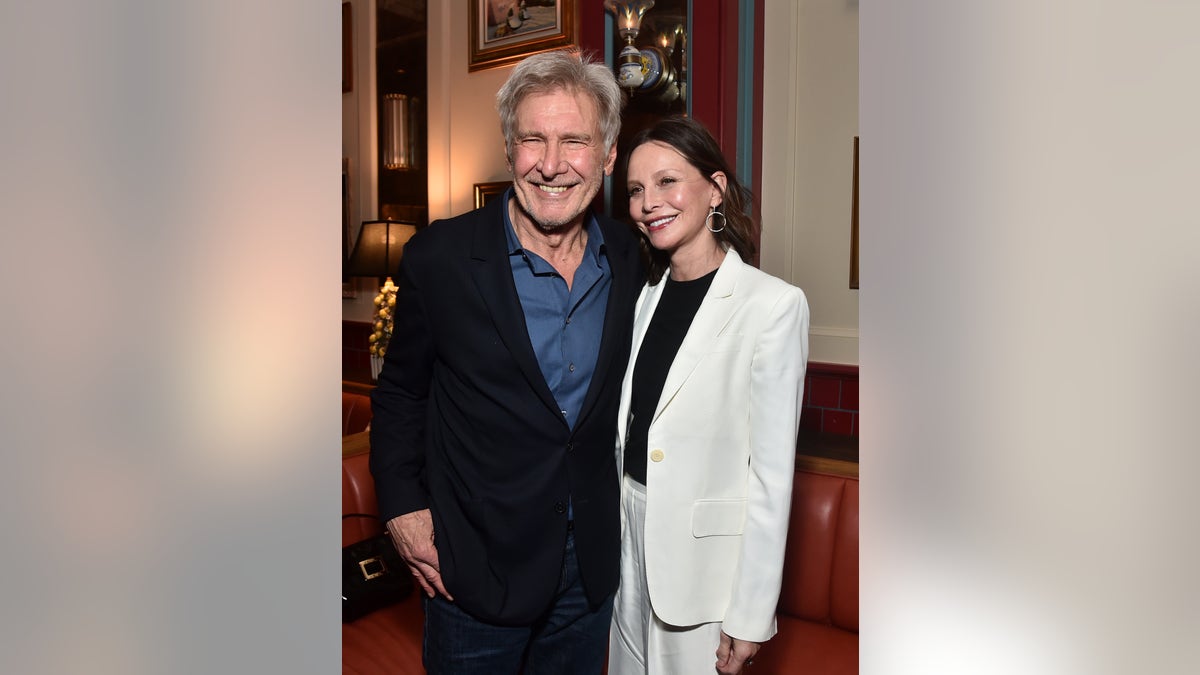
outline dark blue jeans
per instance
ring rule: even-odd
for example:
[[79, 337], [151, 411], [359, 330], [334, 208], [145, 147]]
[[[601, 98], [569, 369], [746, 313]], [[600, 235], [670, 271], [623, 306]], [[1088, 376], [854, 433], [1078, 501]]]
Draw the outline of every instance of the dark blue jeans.
[[601, 674], [606, 653], [613, 602], [612, 595], [595, 610], [590, 609], [579, 574], [573, 535], [568, 533], [561, 576], [554, 604], [531, 626], [515, 627], [497, 626], [480, 621], [439, 595], [434, 600], [424, 596], [425, 620], [423, 660], [428, 675], [566, 675]]

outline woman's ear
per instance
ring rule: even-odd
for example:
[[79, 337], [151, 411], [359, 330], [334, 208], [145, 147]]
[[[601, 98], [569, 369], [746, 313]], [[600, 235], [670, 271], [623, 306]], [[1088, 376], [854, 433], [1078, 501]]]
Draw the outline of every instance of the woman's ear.
[[709, 176], [712, 182], [719, 186], [719, 190], [714, 187], [713, 194], [710, 200], [710, 207], [715, 207], [722, 203], [724, 199], [724, 194], [727, 188], [727, 178], [724, 172], [718, 171]]

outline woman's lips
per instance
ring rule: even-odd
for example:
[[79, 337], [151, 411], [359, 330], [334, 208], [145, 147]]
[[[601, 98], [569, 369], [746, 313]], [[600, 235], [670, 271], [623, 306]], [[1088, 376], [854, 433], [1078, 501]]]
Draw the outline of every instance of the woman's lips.
[[649, 222], [646, 224], [647, 229], [652, 231], [661, 229], [673, 221], [677, 217], [673, 215], [668, 217], [659, 218]]

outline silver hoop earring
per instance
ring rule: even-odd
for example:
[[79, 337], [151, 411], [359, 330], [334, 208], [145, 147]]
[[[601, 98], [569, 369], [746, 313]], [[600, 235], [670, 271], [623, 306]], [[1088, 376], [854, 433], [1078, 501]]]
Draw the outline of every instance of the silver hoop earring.
[[[705, 222], [706, 227], [711, 233], [716, 234], [723, 232], [726, 224], [726, 218], [723, 213], [716, 211], [714, 207], [706, 217]], [[721, 216], [722, 221], [720, 227], [715, 229], [712, 226], [711, 220], [715, 214]]]

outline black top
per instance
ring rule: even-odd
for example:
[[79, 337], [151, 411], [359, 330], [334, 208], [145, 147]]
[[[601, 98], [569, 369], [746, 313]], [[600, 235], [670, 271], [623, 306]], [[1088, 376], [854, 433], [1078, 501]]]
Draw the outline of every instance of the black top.
[[696, 280], [681, 282], [666, 278], [663, 292], [646, 332], [636, 361], [632, 383], [631, 401], [624, 453], [624, 472], [639, 483], [645, 484], [646, 474], [648, 427], [659, 401], [668, 372], [680, 346], [716, 274], [716, 270]]

